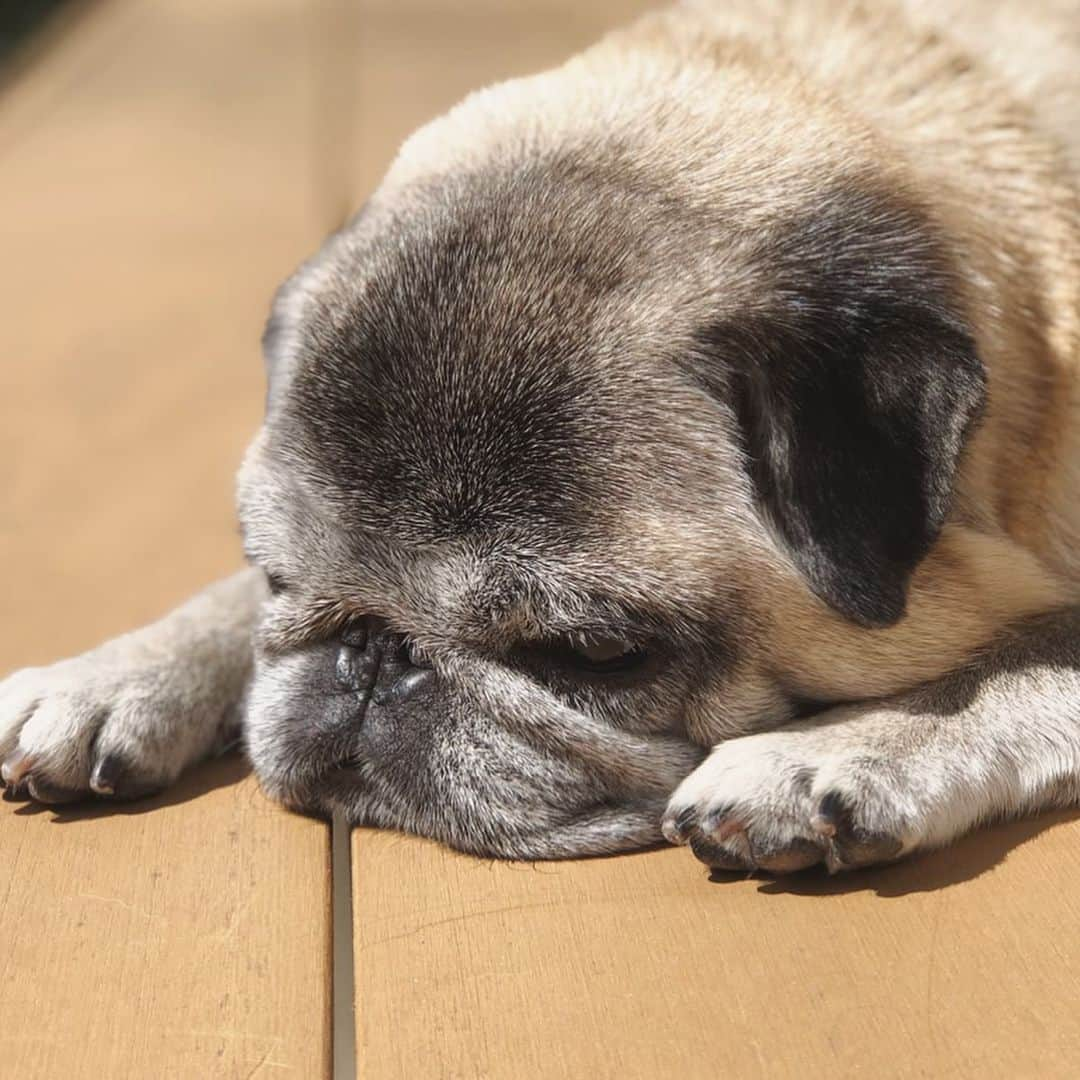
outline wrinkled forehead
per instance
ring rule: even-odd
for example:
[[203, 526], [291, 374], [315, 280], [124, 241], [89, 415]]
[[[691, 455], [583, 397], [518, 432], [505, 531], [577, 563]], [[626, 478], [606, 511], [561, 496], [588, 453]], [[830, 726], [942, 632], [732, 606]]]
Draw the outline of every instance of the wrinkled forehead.
[[[608, 505], [591, 514], [585, 507], [570, 522], [524, 515], [512, 526], [485, 529], [423, 543], [410, 540], [399, 530], [367, 526], [359, 516], [343, 512], [343, 501], [327, 497], [325, 484], [312, 482], [301, 469], [265, 450], [265, 443], [252, 449], [241, 475], [240, 506], [248, 556], [288, 583], [301, 616], [282, 633], [315, 636], [331, 632], [357, 613], [379, 614], [399, 629], [432, 646], [498, 648], [521, 639], [588, 630], [643, 636], [665, 629], [676, 633], [687, 620], [707, 620], [726, 579], [717, 575], [717, 561], [726, 555], [725, 543], [706, 544], [693, 517], [629, 503], [619, 511]], [[301, 642], [281, 640], [282, 647]]]

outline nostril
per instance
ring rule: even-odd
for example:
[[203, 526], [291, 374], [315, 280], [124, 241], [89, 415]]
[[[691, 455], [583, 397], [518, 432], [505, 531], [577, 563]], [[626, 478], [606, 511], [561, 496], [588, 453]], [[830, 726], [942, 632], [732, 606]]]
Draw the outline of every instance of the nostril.
[[397, 705], [412, 696], [434, 678], [434, 672], [429, 668], [413, 667], [390, 684], [378, 687], [373, 696], [375, 703], [379, 705]]
[[384, 703], [401, 701], [426, 682], [425, 676], [432, 674], [430, 660], [405, 634], [391, 631], [384, 620], [375, 615], [354, 619], [341, 633], [334, 658], [334, 681], [342, 688], [366, 694], [374, 688], [373, 700]]

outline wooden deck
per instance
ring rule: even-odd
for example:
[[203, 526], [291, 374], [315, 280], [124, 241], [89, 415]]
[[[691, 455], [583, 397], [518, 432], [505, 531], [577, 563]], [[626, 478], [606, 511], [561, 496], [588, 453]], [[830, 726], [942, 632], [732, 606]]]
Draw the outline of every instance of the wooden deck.
[[[153, 616], [240, 562], [231, 506], [232, 474], [262, 409], [259, 333], [272, 288], [373, 185], [403, 136], [474, 86], [553, 62], [646, 5], [638, 0], [361, 0], [104, 0], [80, 16], [0, 91], [0, 205], [4, 206], [0, 386], [0, 671], [69, 654]], [[1076, 1076], [1080, 1056], [1080, 819], [1062, 814], [999, 828], [907, 865], [838, 880], [711, 881], [690, 855], [678, 850], [570, 864], [490, 864], [399, 835], [354, 832], [351, 862], [358, 1072], [366, 1078], [508, 1078]], [[328, 1076], [332, 1069], [331, 853], [328, 827], [270, 806], [236, 758], [198, 769], [175, 790], [146, 804], [61, 811], [0, 804], [0, 1078]]]

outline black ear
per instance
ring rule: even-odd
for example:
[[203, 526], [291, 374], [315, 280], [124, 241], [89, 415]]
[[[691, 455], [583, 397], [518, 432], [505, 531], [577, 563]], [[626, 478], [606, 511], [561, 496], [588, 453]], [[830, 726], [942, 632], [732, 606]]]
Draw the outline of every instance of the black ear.
[[874, 236], [858, 233], [860, 216], [849, 207], [842, 220], [816, 220], [811, 237], [772, 252], [780, 288], [751, 316], [719, 321], [704, 336], [706, 382], [715, 390], [718, 377], [736, 418], [759, 505], [816, 594], [851, 620], [870, 627], [891, 625], [904, 615], [908, 578], [934, 542], [949, 511], [953, 483], [964, 441], [986, 402], [985, 374], [965, 323], [948, 308], [952, 282], [912, 217], [877, 213]]

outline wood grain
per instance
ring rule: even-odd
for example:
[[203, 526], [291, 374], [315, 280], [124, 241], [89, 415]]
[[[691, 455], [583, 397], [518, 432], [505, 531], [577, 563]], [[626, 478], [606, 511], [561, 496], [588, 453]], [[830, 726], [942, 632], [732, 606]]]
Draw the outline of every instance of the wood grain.
[[623, 1080], [731, 1077], [1074, 1077], [1080, 1056], [1080, 821], [1072, 814], [988, 830], [948, 850], [902, 865], [838, 879], [811, 874], [785, 882], [738, 879], [714, 880], [682, 849], [564, 864], [494, 864], [455, 854], [425, 841], [366, 831], [354, 833], [358, 1047], [364, 1077], [607, 1078]]
[[202, 768], [161, 798], [120, 808], [74, 809], [64, 812], [4, 804], [0, 819], [0, 1076], [14, 1078], [323, 1076], [329, 1066], [329, 857], [324, 826], [268, 805], [237, 757]]

